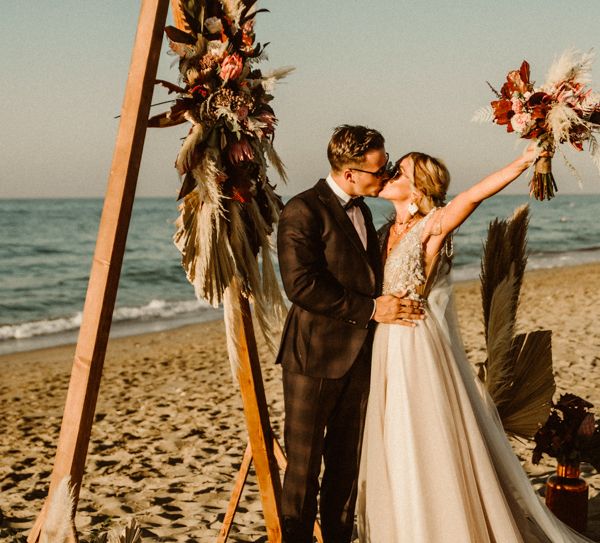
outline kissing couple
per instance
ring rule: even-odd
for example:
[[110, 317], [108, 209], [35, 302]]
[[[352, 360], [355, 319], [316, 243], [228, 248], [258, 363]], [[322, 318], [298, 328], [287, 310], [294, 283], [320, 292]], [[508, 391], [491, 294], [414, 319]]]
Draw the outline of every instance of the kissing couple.
[[[325, 543], [348, 543], [352, 540], [356, 509], [360, 543], [486, 543], [589, 541], [556, 519], [539, 500], [508, 441], [491, 398], [476, 377], [466, 357], [456, 320], [449, 273], [452, 257], [452, 234], [482, 202], [508, 186], [536, 160], [535, 143], [515, 160], [445, 203], [450, 176], [442, 161], [422, 153], [409, 152], [392, 166], [388, 161], [384, 138], [378, 131], [361, 126], [342, 125], [334, 130], [326, 152], [332, 169], [327, 177], [289, 201], [281, 213], [277, 240], [279, 263], [284, 287], [292, 306], [287, 317], [277, 361], [282, 364], [285, 413], [284, 439], [287, 458], [281, 508], [284, 543], [311, 543], [318, 508]], [[377, 234], [364, 196], [385, 198], [395, 206], [395, 217]]]

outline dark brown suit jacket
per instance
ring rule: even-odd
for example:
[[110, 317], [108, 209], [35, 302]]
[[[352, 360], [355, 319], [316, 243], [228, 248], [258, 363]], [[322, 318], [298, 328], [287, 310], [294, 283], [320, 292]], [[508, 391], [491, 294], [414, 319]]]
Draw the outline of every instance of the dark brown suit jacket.
[[368, 235], [367, 250], [365, 250], [353, 224], [336, 196], [322, 178], [314, 187], [292, 198], [282, 212], [279, 222], [277, 241], [280, 271], [287, 296], [293, 304], [287, 318], [277, 359], [286, 370], [318, 378], [340, 378], [348, 371], [367, 341], [371, 341], [374, 324], [370, 319], [373, 309], [373, 299], [378, 296], [381, 288], [381, 265], [378, 241], [368, 206], [364, 203], [360, 204]]

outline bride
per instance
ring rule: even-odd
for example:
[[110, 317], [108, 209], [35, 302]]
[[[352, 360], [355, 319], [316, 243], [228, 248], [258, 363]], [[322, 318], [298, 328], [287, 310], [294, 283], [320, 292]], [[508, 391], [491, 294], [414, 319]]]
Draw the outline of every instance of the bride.
[[474, 374], [464, 352], [454, 311], [449, 274], [452, 250], [451, 233], [464, 222], [483, 200], [496, 194], [519, 176], [534, 160], [535, 148], [532, 143], [520, 158], [458, 195], [446, 206], [444, 202], [450, 178], [448, 171], [441, 161], [421, 153], [409, 153], [398, 162], [399, 171], [378, 195], [392, 202], [396, 210], [395, 219], [384, 238], [384, 294], [407, 290], [411, 298], [425, 300], [426, 318], [412, 327], [379, 323], [374, 340], [370, 389], [360, 469], [357, 507], [360, 542], [365, 543], [486, 543], [589, 541], [562, 523], [540, 502], [507, 439], [492, 400]]

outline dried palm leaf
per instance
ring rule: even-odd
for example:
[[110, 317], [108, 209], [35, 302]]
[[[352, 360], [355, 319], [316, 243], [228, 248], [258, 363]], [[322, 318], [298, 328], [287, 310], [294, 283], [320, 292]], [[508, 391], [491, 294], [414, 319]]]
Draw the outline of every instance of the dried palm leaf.
[[539, 425], [547, 419], [550, 411], [550, 404], [555, 388], [554, 378], [552, 372], [551, 331], [539, 331], [513, 337], [520, 291], [526, 264], [526, 235], [528, 223], [528, 205], [517, 208], [510, 219], [506, 221], [497, 219], [490, 224], [482, 261], [481, 286], [488, 360], [480, 366], [478, 373], [495, 403], [506, 431], [530, 439], [535, 433]]
[[498, 408], [505, 430], [510, 433], [531, 439], [539, 427], [549, 416], [551, 407], [551, 401], [556, 389], [552, 368], [552, 355], [551, 342], [552, 332], [548, 330], [540, 330], [516, 336], [513, 343], [512, 359], [513, 381], [510, 390], [510, 401], [506, 402]]
[[526, 253], [526, 234], [529, 221], [529, 209], [526, 204], [516, 209], [511, 218], [507, 221], [496, 219], [490, 224], [487, 240], [484, 247], [480, 273], [485, 337], [487, 342], [490, 315], [492, 300], [496, 287], [506, 278], [512, 266], [515, 282], [511, 297], [510, 314], [515, 320], [520, 289], [527, 260]]
[[511, 400], [511, 390], [514, 372], [512, 365], [513, 361], [510, 356], [515, 324], [515, 319], [512, 310], [512, 299], [515, 288], [514, 265], [511, 265], [508, 275], [497, 285], [492, 297], [488, 327], [487, 356], [486, 387], [498, 408]]
[[142, 537], [141, 530], [137, 522], [133, 517], [131, 519], [127, 527], [126, 526], [121, 534], [110, 538], [110, 543], [141, 543]]

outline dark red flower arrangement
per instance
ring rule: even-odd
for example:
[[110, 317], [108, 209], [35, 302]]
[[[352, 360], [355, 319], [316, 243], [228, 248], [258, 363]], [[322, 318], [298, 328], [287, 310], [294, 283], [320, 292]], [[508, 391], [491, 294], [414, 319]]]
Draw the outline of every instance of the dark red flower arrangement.
[[589, 410], [594, 405], [573, 394], [566, 393], [560, 396], [559, 401], [553, 404], [553, 408], [547, 421], [537, 432], [534, 437], [536, 445], [533, 452], [532, 462], [537, 465], [544, 454], [557, 459], [560, 464], [567, 465], [576, 465], [582, 462], [590, 463], [596, 470], [600, 471], [600, 429], [592, 414]]

